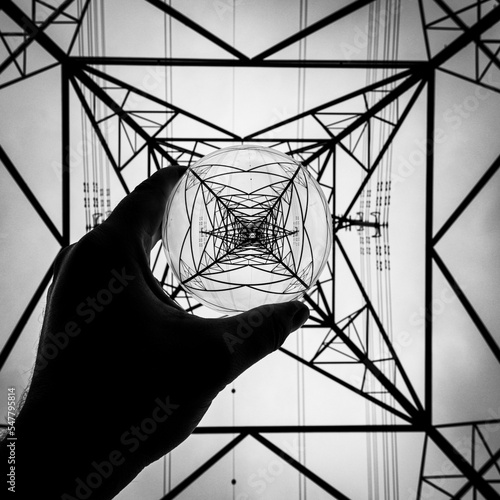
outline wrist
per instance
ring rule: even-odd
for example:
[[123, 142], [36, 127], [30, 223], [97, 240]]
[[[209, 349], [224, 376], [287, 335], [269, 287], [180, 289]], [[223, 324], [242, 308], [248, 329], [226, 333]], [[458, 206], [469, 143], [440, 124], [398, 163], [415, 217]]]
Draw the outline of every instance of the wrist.
[[[92, 421], [86, 425], [81, 420], [55, 410], [51, 416], [49, 410], [40, 411], [33, 405], [26, 405], [18, 417], [15, 428], [15, 494], [14, 498], [22, 499], [47, 498], [61, 500], [107, 500], [112, 498], [132, 480], [141, 469], [133, 460], [127, 460], [119, 454], [109, 439], [92, 429]], [[0, 445], [1, 460], [5, 466], [1, 472], [6, 474], [10, 471], [8, 441], [4, 440]]]

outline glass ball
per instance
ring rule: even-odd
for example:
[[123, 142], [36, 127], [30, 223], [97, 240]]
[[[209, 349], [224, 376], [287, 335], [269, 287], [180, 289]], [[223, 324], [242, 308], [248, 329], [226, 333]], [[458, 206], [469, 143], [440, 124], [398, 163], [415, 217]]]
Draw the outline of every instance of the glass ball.
[[257, 146], [233, 146], [212, 152], [191, 166], [175, 187], [166, 208], [163, 224], [163, 241], [169, 266], [182, 287], [200, 302], [213, 309], [230, 314], [247, 310], [263, 304], [283, 302], [298, 299], [314, 284], [325, 265], [332, 247], [332, 220], [326, 199], [319, 185], [306, 168], [289, 156], [270, 148]]

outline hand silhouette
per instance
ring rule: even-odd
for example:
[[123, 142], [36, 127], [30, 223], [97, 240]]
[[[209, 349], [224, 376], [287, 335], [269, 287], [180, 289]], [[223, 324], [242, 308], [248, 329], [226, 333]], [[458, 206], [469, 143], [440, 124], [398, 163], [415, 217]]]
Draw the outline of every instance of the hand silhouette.
[[160, 238], [163, 214], [170, 192], [184, 171], [181, 167], [169, 167], [159, 171], [141, 184], [117, 206], [108, 219], [77, 242], [61, 251], [54, 264], [54, 278], [49, 293], [32, 383], [16, 425], [16, 490], [21, 498], [111, 499], [146, 466], [170, 451], [192, 433], [218, 393], [249, 367], [281, 346], [288, 335], [307, 320], [309, 311], [300, 301], [259, 307], [233, 317], [204, 319], [185, 312], [167, 296], [150, 271], [149, 258], [151, 250]]

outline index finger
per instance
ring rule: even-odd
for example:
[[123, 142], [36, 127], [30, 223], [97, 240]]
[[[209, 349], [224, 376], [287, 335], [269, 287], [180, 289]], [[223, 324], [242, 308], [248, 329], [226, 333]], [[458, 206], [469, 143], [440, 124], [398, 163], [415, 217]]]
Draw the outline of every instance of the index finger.
[[118, 231], [123, 240], [133, 243], [138, 241], [148, 254], [161, 237], [161, 227], [166, 205], [170, 195], [178, 181], [188, 168], [179, 166], [169, 166], [158, 171], [140, 184], [127, 196], [117, 206], [103, 225], [112, 227], [114, 231]]

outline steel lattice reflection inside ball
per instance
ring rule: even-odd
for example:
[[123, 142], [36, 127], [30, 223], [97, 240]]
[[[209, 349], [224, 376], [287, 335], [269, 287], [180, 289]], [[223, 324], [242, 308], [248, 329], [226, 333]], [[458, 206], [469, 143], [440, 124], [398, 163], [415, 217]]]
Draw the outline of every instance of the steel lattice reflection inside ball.
[[321, 188], [305, 167], [287, 155], [269, 148], [254, 146], [237, 146], [218, 150], [204, 157], [192, 166], [176, 185], [166, 208], [163, 227], [163, 240], [169, 265], [182, 287], [202, 303], [213, 309], [230, 314], [268, 303], [283, 302], [300, 298], [315, 282], [325, 265], [332, 245], [331, 215]]

